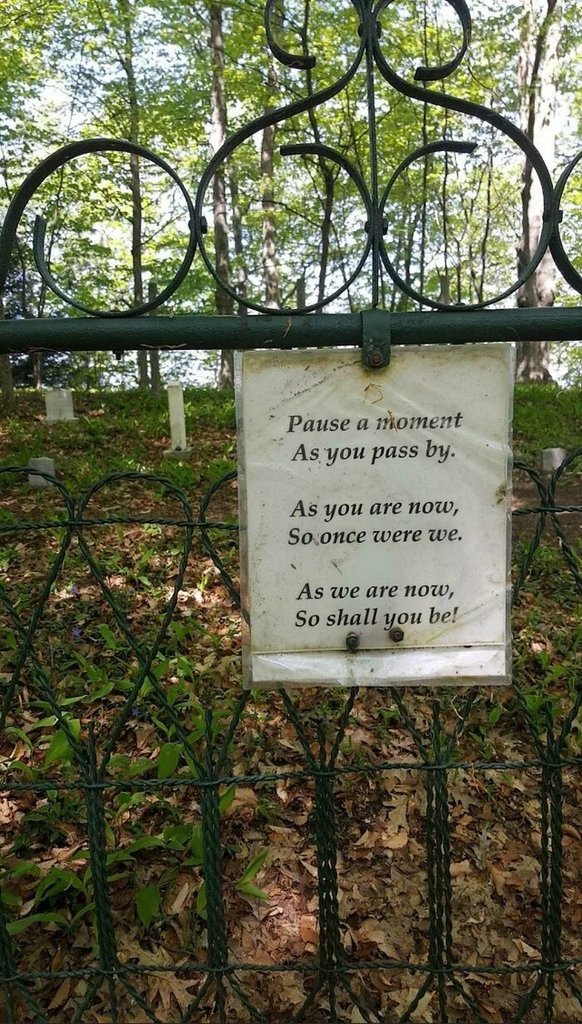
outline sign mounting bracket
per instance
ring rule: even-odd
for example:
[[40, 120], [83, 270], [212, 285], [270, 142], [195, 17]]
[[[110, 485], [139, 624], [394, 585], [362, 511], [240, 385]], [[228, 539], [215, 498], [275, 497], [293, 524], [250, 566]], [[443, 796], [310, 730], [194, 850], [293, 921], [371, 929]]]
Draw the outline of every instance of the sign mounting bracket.
[[390, 362], [391, 337], [390, 320], [390, 314], [385, 311], [380, 311], [376, 309], [370, 309], [360, 312], [362, 327], [362, 363], [365, 368], [375, 370], [386, 368]]

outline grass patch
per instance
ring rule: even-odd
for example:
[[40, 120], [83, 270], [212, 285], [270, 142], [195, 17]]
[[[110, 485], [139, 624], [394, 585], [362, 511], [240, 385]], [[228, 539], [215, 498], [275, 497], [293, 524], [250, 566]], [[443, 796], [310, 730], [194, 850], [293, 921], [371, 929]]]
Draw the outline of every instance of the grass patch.
[[[553, 384], [538, 383], [516, 384], [515, 390], [513, 431], [514, 435], [514, 454], [516, 459], [520, 459], [533, 466], [537, 465], [542, 449], [554, 447], [563, 448], [570, 452], [582, 444], [582, 388], [562, 389]], [[577, 471], [582, 474], [582, 462]]]

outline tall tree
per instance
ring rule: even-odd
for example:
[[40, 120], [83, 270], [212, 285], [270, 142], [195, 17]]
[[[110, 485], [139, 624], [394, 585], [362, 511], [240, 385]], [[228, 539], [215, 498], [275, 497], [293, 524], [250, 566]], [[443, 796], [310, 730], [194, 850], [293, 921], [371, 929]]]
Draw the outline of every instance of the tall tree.
[[[260, 147], [260, 172], [262, 187], [261, 201], [263, 218], [262, 233], [262, 264], [264, 284], [264, 304], [269, 308], [276, 309], [280, 307], [279, 283], [278, 276], [276, 246], [275, 194], [274, 171], [274, 154], [277, 125], [266, 125], [261, 134]], [[272, 94], [271, 102], [267, 101], [267, 110], [277, 106], [273, 101], [277, 94], [279, 81], [278, 65], [275, 59], [270, 59], [267, 78], [267, 88]], [[284, 18], [283, 4], [280, 0], [275, 4], [272, 14], [272, 26], [276, 32], [281, 29]]]
[[[38, 12], [25, 0], [14, 0], [0, 8], [0, 107], [0, 205], [7, 204], [12, 197], [28, 153], [35, 148], [43, 119], [34, 120], [31, 115], [31, 104], [38, 95], [47, 71], [45, 48], [50, 29], [50, 18], [46, 23], [38, 19]], [[6, 414], [14, 405], [14, 393], [11, 358], [3, 354], [0, 358], [0, 405]], [[4, 318], [5, 308], [0, 296], [0, 318]], [[24, 274], [22, 287], [25, 291], [26, 274]], [[54, 8], [60, 4], [55, 0]]]
[[[135, 70], [133, 30], [134, 14], [130, 0], [118, 0], [123, 32], [123, 46], [119, 53], [119, 58], [126, 80], [129, 130], [127, 136], [130, 142], [137, 145], [140, 141], [140, 108]], [[132, 259], [133, 299], [136, 307], [142, 305], [144, 301], [143, 263], [142, 254], [143, 206], [140, 167], [140, 157], [132, 152], [129, 157], [130, 171], [130, 187], [132, 203], [131, 229], [132, 233], [131, 254]], [[137, 355], [139, 388], [147, 390], [150, 384], [150, 377], [148, 367], [148, 352], [140, 350]]]
[[[0, 411], [4, 414], [8, 414], [14, 409], [14, 390], [12, 369], [9, 355], [3, 352], [0, 356]], [[4, 307], [0, 298], [0, 320], [4, 320]]]
[[[219, 4], [211, 3], [208, 10], [209, 16], [209, 40], [212, 68], [212, 81], [210, 98], [211, 119], [210, 145], [212, 154], [216, 153], [227, 139], [227, 110], [224, 68], [224, 45], [222, 9]], [[230, 285], [231, 278], [230, 267], [229, 232], [227, 218], [227, 203], [226, 172], [223, 164], [216, 170], [213, 180], [213, 217], [215, 258], [216, 270], [221, 280]], [[232, 388], [234, 383], [233, 360], [232, 352], [221, 349], [218, 383], [221, 388]], [[215, 292], [216, 310], [219, 314], [230, 315], [234, 313], [233, 300], [229, 294], [217, 286]]]
[[[519, 59], [518, 84], [523, 129], [544, 158], [549, 170], [553, 173], [556, 157], [556, 114], [562, 10], [559, 0], [524, 0], [521, 28], [521, 46]], [[523, 172], [522, 209], [523, 234], [518, 250], [518, 266], [520, 270], [527, 265], [539, 241], [543, 224], [543, 198], [539, 181], [535, 174], [530, 161], [526, 159]], [[534, 273], [521, 288], [518, 297], [518, 305], [525, 307], [552, 306], [555, 299], [555, 270], [551, 254], [547, 252]], [[549, 361], [549, 342], [521, 342], [518, 347], [517, 377], [521, 380], [550, 380]]]

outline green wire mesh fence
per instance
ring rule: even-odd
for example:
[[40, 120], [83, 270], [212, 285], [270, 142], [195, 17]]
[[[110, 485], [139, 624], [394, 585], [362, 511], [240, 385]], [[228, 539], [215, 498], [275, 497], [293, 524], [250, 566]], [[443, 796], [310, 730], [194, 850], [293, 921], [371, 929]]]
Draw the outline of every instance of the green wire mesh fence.
[[[0, 865], [0, 1018], [8, 1024], [24, 1022], [277, 1022], [500, 1022], [572, 1022], [582, 1015], [579, 874], [580, 663], [582, 572], [579, 535], [582, 506], [558, 500], [582, 459], [578, 448], [549, 479], [518, 464], [536, 498], [514, 511], [516, 648], [512, 691], [474, 689], [242, 692], [239, 683], [236, 496], [233, 473], [210, 489], [196, 515], [183, 490], [160, 476], [124, 472], [103, 479], [77, 501], [59, 480], [32, 498], [25, 488], [28, 468], [0, 468], [0, 598], [4, 639], [1, 658]], [[560, 608], [559, 629], [547, 620]]]

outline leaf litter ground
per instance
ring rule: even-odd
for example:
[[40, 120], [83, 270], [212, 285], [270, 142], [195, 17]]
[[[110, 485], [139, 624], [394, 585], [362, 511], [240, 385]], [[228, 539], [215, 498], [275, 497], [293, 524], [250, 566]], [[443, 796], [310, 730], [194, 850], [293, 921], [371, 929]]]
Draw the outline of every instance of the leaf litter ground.
[[[56, 976], [29, 981], [48, 1022], [69, 1021], [89, 995], [83, 1021], [180, 1021], [199, 991], [209, 945], [200, 850], [200, 791], [188, 784], [191, 774], [170, 716], [161, 712], [150, 682], [140, 680], [139, 660], [74, 542], [45, 603], [34, 637], [36, 665], [28, 657], [12, 698], [0, 749], [2, 778], [31, 785], [0, 796], [4, 904], [17, 950], [17, 972]], [[535, 739], [544, 741], [549, 705], [555, 729], [565, 721], [580, 683], [581, 597], [552, 539], [537, 554], [514, 613], [515, 675], [525, 699], [520, 703], [513, 691], [480, 690], [452, 752], [456, 768], [448, 772], [454, 961], [465, 965], [464, 982], [486, 1022], [508, 1024], [532, 983], [542, 947], [540, 770]], [[430, 694], [362, 690], [351, 713], [337, 761], [337, 857], [342, 949], [353, 970], [349, 980], [355, 999], [337, 994], [337, 1020], [349, 1022], [405, 1019], [433, 1022], [442, 1020], [434, 987], [415, 1001], [425, 975], [407, 966], [427, 964], [429, 943], [425, 772], [419, 772], [419, 747], [429, 746], [433, 704]], [[255, 1018], [276, 1024], [299, 1012], [315, 979], [319, 937], [314, 780], [308, 776], [305, 749], [280, 693], [250, 695], [230, 744], [222, 792], [221, 841], [229, 957], [248, 966], [228, 994], [225, 1020], [243, 1022]], [[177, 596], [174, 618], [151, 664], [157, 682], [203, 758], [206, 707], [212, 708], [211, 732], [217, 745], [225, 735], [240, 696], [240, 616], [197, 532]], [[86, 545], [127, 626], [147, 659], [176, 580], [184, 530], [162, 522], [184, 517], [176, 498], [156, 481], [121, 479], [104, 486], [87, 505]], [[78, 423], [51, 428], [52, 453], [81, 487], [116, 469], [161, 472], [184, 487], [196, 510], [203, 492], [231, 465], [234, 436], [211, 412], [199, 425], [194, 455], [186, 466], [161, 460], [168, 439], [140, 423], [130, 439], [118, 431], [115, 458], [106, 447], [111, 425], [89, 401]], [[105, 793], [109, 887], [119, 963], [131, 967], [134, 997], [121, 983], [114, 994], [117, 1017], [111, 1017], [111, 992], [105, 984], [92, 995], [86, 971], [97, 966], [92, 879], [88, 867], [86, 807], [68, 747], [39, 682], [39, 668], [76, 735], [94, 735], [98, 757], [110, 746], [109, 779], [118, 784]], [[62, 541], [63, 529], [33, 529], [4, 535], [0, 579], [26, 628]], [[564, 768], [562, 957], [580, 959], [580, 855], [582, 832], [579, 763]], [[346, 697], [340, 690], [302, 691], [290, 696], [313, 756], [332, 749]], [[62, 498], [55, 492], [33, 492], [14, 481], [1, 492], [2, 522], [42, 522], [62, 514]], [[214, 521], [236, 521], [236, 485], [230, 482], [217, 490], [207, 514]], [[560, 980], [555, 997], [555, 1022], [578, 1021], [582, 1010], [570, 986]], [[458, 728], [465, 692], [440, 692], [440, 715], [448, 734]], [[7, 643], [0, 654], [0, 677], [6, 693], [20, 646], [6, 620]], [[236, 533], [214, 532], [226, 568], [237, 583]], [[22, 458], [25, 416], [2, 439], [11, 464]], [[448, 1021], [479, 1020], [455, 990], [448, 992]], [[304, 1019], [330, 1022], [329, 996], [322, 989]], [[212, 987], [188, 1020], [213, 1020], [216, 998]], [[518, 521], [517, 560], [526, 549], [536, 521], [526, 516]], [[565, 756], [573, 762], [580, 754], [580, 721], [571, 728]], [[565, 521], [569, 541], [580, 554], [580, 518], [573, 514]], [[529, 507], [536, 500], [527, 483], [516, 483], [514, 502]], [[570, 476], [566, 504], [580, 503], [580, 476]], [[524, 1024], [545, 1021], [542, 1001], [523, 1016]], [[35, 1011], [23, 1001], [18, 1019], [36, 1021]], [[38, 419], [34, 429], [45, 442], [49, 429]], [[101, 522], [117, 517], [149, 520], [138, 523]], [[102, 444], [104, 456], [99, 467], [92, 452]], [[505, 969], [503, 976], [478, 971], [482, 967]]]

